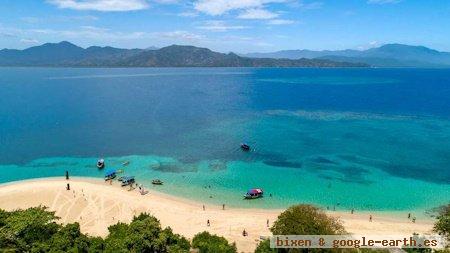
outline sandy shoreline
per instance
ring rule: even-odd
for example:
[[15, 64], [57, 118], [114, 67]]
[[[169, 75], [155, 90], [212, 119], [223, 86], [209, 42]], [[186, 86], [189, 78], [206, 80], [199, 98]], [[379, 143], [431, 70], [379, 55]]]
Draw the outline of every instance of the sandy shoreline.
[[[114, 182], [112, 186], [100, 180], [85, 178], [72, 178], [68, 181], [60, 178], [44, 178], [46, 179], [29, 180], [9, 183], [0, 185], [0, 208], [10, 210], [41, 205], [48, 206], [50, 210], [56, 211], [56, 215], [60, 217], [62, 223], [75, 222], [80, 222], [82, 231], [92, 235], [106, 236], [107, 232], [107, 227], [120, 221], [129, 222], [135, 214], [146, 212], [150, 213], [159, 219], [163, 227], [170, 226], [174, 232], [191, 238], [198, 232], [206, 231], [223, 236], [229, 240], [236, 242], [239, 252], [252, 252], [258, 243], [260, 236], [267, 236], [271, 234], [267, 226], [267, 219], [271, 225], [282, 210], [264, 209], [249, 209], [227, 208], [223, 211], [221, 206], [217, 206], [206, 204], [203, 211], [203, 204], [158, 192], [150, 190], [149, 194], [142, 196], [137, 190], [129, 191], [127, 187], [121, 188], [118, 182]], [[413, 233], [426, 234], [430, 233], [433, 225], [433, 219], [418, 219], [415, 224], [406, 218], [407, 212], [371, 212], [374, 222], [369, 222], [369, 212], [357, 212], [353, 214], [341, 212], [329, 212], [329, 214], [340, 218], [348, 232], [356, 234], [377, 235], [392, 235], [396, 234], [409, 235]], [[244, 228], [250, 235], [243, 238], [242, 234]], [[67, 191], [65, 187], [69, 181], [72, 190]], [[211, 224], [208, 228], [206, 223], [209, 218]]]

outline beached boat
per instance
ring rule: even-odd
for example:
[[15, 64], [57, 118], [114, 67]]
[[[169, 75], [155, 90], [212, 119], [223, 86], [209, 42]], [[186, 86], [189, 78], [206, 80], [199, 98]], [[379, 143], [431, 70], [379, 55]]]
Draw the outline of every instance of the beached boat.
[[125, 176], [121, 178], [122, 180], [120, 181], [122, 181], [121, 185], [122, 187], [125, 186], [130, 185], [134, 183], [135, 183], [135, 179], [134, 176]]
[[163, 185], [163, 181], [162, 181], [158, 179], [154, 179], [156, 180], [152, 180], [152, 184], [157, 185]]
[[252, 188], [254, 189], [249, 189], [245, 195], [244, 196], [245, 199], [254, 199], [258, 198], [263, 197], [263, 190], [258, 188]]
[[116, 177], [117, 171], [115, 170], [108, 170], [105, 174], [105, 181], [114, 179]]
[[105, 163], [104, 159], [99, 159], [97, 162], [97, 168], [99, 169], [103, 169], [105, 165]]
[[248, 144], [244, 143], [243, 142], [240, 146], [242, 150], [247, 151], [251, 150], [250, 149], [250, 146]]

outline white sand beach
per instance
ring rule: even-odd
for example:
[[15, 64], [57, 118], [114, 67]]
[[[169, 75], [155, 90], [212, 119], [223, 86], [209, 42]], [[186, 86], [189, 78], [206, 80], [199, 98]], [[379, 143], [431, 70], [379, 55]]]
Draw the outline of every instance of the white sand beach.
[[[130, 222], [133, 216], [145, 211], [158, 218], [163, 226], [170, 226], [174, 232], [191, 238], [198, 232], [206, 231], [223, 236], [236, 244], [239, 252], [252, 252], [258, 243], [260, 236], [269, 236], [270, 232], [266, 223], [268, 218], [270, 226], [282, 210], [248, 209], [227, 208], [223, 211], [221, 206], [214, 206], [206, 204], [203, 211], [203, 204], [152, 191], [145, 195], [141, 195], [138, 190], [131, 190], [127, 187], [121, 188], [117, 182], [111, 184], [99, 180], [84, 178], [72, 178], [68, 180], [52, 178], [38, 180], [22, 181], [0, 185], [0, 208], [8, 210], [31, 207], [40, 205], [47, 206], [59, 216], [62, 223], [79, 222], [81, 226], [82, 231], [91, 235], [105, 236], [108, 232], [107, 227], [120, 221], [125, 222]], [[369, 212], [351, 214], [342, 212], [329, 212], [329, 214], [340, 218], [348, 232], [356, 234], [378, 235], [409, 234], [415, 233], [426, 234], [431, 232], [433, 221], [429, 220], [419, 219], [414, 223], [407, 219], [407, 212], [393, 213], [371, 212], [374, 221], [369, 222]], [[242, 233], [244, 229], [248, 232], [248, 236], [243, 238]], [[70, 183], [71, 191], [66, 190], [66, 183]], [[210, 226], [206, 226], [209, 218]]]

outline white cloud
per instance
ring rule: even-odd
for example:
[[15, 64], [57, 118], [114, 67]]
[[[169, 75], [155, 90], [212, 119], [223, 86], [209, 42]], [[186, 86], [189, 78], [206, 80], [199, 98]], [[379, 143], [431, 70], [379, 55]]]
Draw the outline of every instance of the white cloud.
[[[205, 46], [212, 49], [219, 48], [231, 48], [227, 51], [236, 51], [237, 48], [239, 52], [252, 51], [256, 48], [261, 48], [257, 50], [268, 50], [274, 47], [273, 45], [264, 41], [262, 38], [245, 36], [238, 36], [229, 34], [229, 35], [221, 36], [207, 40]], [[223, 49], [218, 51], [226, 52]]]
[[287, 4], [293, 8], [297, 8], [303, 10], [309, 10], [320, 9], [323, 5], [323, 3], [319, 1], [306, 2], [302, 0], [298, 0], [294, 1], [291, 1], [287, 3]]
[[9, 26], [3, 26], [0, 22], [0, 37], [11, 38], [15, 38], [22, 37], [22, 30], [20, 29]]
[[367, 2], [370, 4], [391, 4], [398, 3], [402, 0], [368, 0]]
[[24, 39], [20, 39], [21, 44], [22, 43], [29, 44], [38, 44], [39, 42], [38, 40], [34, 39], [22, 38]]
[[196, 12], [191, 12], [187, 11], [189, 12], [183, 12], [179, 14], [178, 15], [178, 16], [185, 17], [197, 17], [199, 14]]
[[163, 32], [159, 32], [151, 34], [156, 37], [160, 37], [170, 39], [172, 39], [184, 41], [192, 41], [199, 40], [203, 38], [205, 38], [201, 35], [195, 34], [187, 31], [183, 31], [179, 30], [180, 31]]
[[164, 4], [175, 4], [179, 2], [179, 0], [153, 0], [157, 3]]
[[[201, 41], [205, 39], [204, 35], [197, 34], [182, 30], [165, 32], [116, 31], [106, 28], [91, 26], [82, 26], [75, 29], [66, 30], [46, 29], [23, 29], [5, 28], [0, 25], [0, 35], [5, 37], [13, 34], [20, 38], [35, 38], [41, 41], [59, 41], [63, 40], [74, 41], [89, 41], [89, 45], [96, 43], [111, 45], [111, 42], [119, 43], [126, 41], [132, 41], [159, 40], [166, 41], [170, 43], [179, 42], [193, 42]], [[22, 39], [21, 43], [38, 43], [31, 39]]]
[[256, 42], [255, 45], [259, 47], [271, 47], [275, 46], [273, 44], [261, 41], [260, 42]]
[[366, 50], [372, 48], [378, 47], [382, 44], [377, 41], [372, 41], [366, 44], [357, 46], [356, 49], [361, 50]]
[[90, 15], [86, 15], [82, 16], [72, 16], [65, 17], [63, 18], [71, 20], [86, 21], [95, 21], [99, 19], [98, 17]]
[[272, 3], [280, 3], [287, 2], [287, 0], [197, 0], [194, 4], [194, 8], [199, 11], [205, 13], [209, 15], [221, 15], [227, 12], [232, 10], [245, 9], [262, 8], [264, 5]]
[[127, 32], [111, 31], [110, 29], [91, 26], [83, 26], [78, 29], [70, 30], [64, 30], [42, 29], [32, 29], [23, 31], [24, 34], [30, 34], [45, 35], [55, 37], [60, 40], [65, 39], [73, 39], [86, 38], [94, 41], [111, 40], [116, 40], [139, 39], [145, 37], [147, 34], [143, 32]]
[[17, 36], [16, 34], [6, 31], [1, 31], [0, 29], [0, 37], [11, 38], [16, 38]]
[[218, 32], [225, 32], [231, 30], [236, 30], [248, 28], [249, 27], [238, 25], [229, 25], [227, 24], [223, 21], [214, 20], [212, 21], [206, 21], [203, 25], [199, 26], [196, 27], [199, 29], [200, 29]]
[[262, 9], [250, 9], [246, 10], [238, 16], [238, 18], [243, 19], [271, 19], [275, 18], [279, 16], [279, 14]]
[[280, 19], [273, 19], [268, 22], [268, 24], [273, 25], [287, 25], [295, 23], [296, 22], [292, 20]]
[[95, 21], [99, 19], [97, 16], [89, 15], [81, 15], [69, 16], [63, 15], [60, 15], [56, 16], [48, 16], [44, 18], [46, 19], [35, 17], [21, 17], [20, 20], [26, 23], [33, 24], [43, 23], [43, 21], [51, 22], [56, 23], [60, 23], [64, 22], [69, 23], [75, 21], [86, 22], [91, 21]]
[[238, 43], [245, 42], [254, 42], [255, 40], [255, 38], [247, 36], [243, 36], [231, 35], [232, 34], [220, 37], [219, 38], [216, 42], [229, 43], [233, 43], [240, 42]]
[[321, 2], [311, 2], [309, 3], [301, 2], [299, 7], [302, 9], [306, 10], [310, 10], [319, 9], [323, 6], [323, 3]]
[[148, 8], [148, 2], [145, 0], [47, 0], [48, 3], [55, 5], [59, 8], [73, 9], [78, 10], [86, 10], [107, 11], [127, 11], [140, 10]]

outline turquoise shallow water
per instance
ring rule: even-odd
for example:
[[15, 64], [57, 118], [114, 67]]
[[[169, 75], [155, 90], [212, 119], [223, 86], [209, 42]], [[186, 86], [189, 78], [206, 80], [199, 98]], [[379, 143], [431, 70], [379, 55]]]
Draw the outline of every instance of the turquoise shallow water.
[[[300, 202], [312, 203], [328, 208], [367, 210], [426, 210], [450, 202], [450, 111], [449, 70], [291, 69], [25, 69], [0, 69], [0, 142], [0, 183], [40, 177], [63, 176], [66, 169], [74, 176], [103, 177], [103, 172], [94, 167], [98, 157], [105, 157], [108, 168], [124, 169], [126, 174], [135, 175], [139, 182], [160, 191], [204, 202], [240, 207], [282, 208]], [[243, 201], [242, 196], [251, 186], [265, 189], [266, 197], [252, 201]], [[241, 141], [246, 141], [253, 147], [251, 152], [243, 152], [238, 148]], [[150, 181], [154, 178], [160, 178], [166, 183], [161, 187], [151, 186]], [[130, 161], [129, 166], [122, 166], [123, 161]]]

